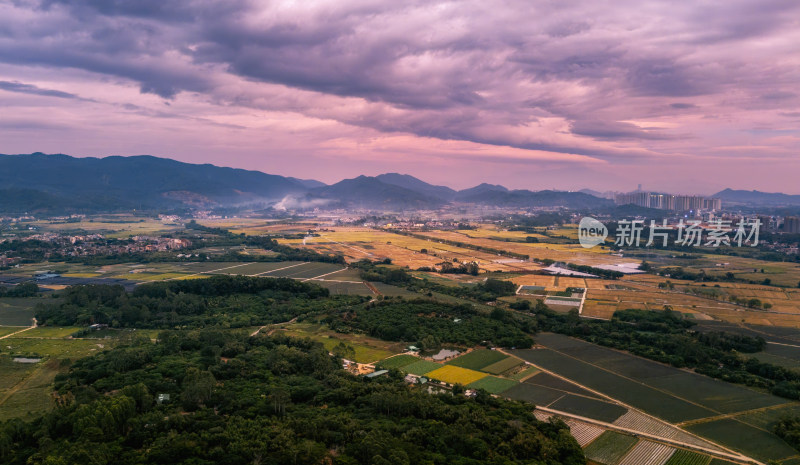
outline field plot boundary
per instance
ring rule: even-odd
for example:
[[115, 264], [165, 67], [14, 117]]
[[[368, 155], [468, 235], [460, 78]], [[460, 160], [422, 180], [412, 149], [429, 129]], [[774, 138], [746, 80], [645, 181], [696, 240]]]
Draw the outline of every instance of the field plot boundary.
[[760, 463], [740, 453], [671, 424], [632, 406], [593, 389], [535, 364], [531, 364], [542, 372], [547, 373], [555, 377], [574, 384], [579, 387], [624, 407], [639, 414], [649, 418], [650, 420], [677, 430], [692, 437], [696, 440], [713, 445], [717, 449], [712, 449], [695, 444], [691, 444], [642, 431], [635, 430], [589, 418], [537, 405], [536, 409], [549, 413], [575, 419], [624, 432], [685, 448], [697, 450], [727, 460], [733, 460], [739, 463]]
[[550, 408], [537, 406], [536, 410], [549, 414], [561, 417], [568, 418], [602, 427], [606, 429], [637, 436], [641, 438], [648, 439], [680, 448], [702, 453], [712, 457], [744, 464], [755, 464], [764, 465], [759, 462], [747, 456], [720, 446], [720, 450], [716, 450], [663, 437], [646, 432], [638, 431], [616, 425], [585, 417], [560, 411]]
[[[672, 391], [660, 386], [658, 383], [637, 379], [595, 362], [582, 359], [575, 355], [566, 352], [561, 349], [542, 345], [546, 349], [559, 355], [587, 365], [630, 382], [658, 392], [672, 398], [695, 406], [716, 414], [689, 420], [683, 420], [683, 422], [719, 416], [728, 413], [740, 413], [786, 403], [783, 399], [778, 403], [726, 412], [721, 411], [714, 407], [684, 397], [677, 392]], [[567, 336], [563, 336], [564, 338], [589, 347], [597, 346], [601, 349], [642, 362], [671, 369], [674, 373], [669, 376], [673, 377], [682, 374], [696, 376], [700, 381], [720, 383], [727, 388], [737, 388], [753, 395], [764, 395], [756, 391], [734, 384], [721, 381], [695, 373], [683, 372], [681, 370], [622, 351], [601, 346]], [[660, 376], [654, 376], [647, 379], [659, 380], [664, 378]]]

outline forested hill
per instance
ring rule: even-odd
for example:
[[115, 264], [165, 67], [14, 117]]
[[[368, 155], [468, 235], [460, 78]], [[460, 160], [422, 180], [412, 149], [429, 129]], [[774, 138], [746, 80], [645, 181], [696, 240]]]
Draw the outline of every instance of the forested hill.
[[50, 155], [36, 153], [27, 155], [0, 155], [0, 212], [44, 211], [103, 211], [166, 208], [190, 205], [201, 206], [277, 201], [289, 194], [306, 192], [306, 187], [301, 181], [255, 171], [220, 167], [208, 164], [193, 164], [150, 156], [91, 158], [78, 158], [65, 155]]
[[31, 213], [35, 214], [90, 213], [116, 211], [180, 211], [216, 208], [273, 209], [352, 208], [390, 211], [438, 208], [453, 201], [499, 206], [522, 207], [561, 206], [577, 208], [591, 208], [612, 205], [610, 201], [582, 193], [549, 191], [509, 190], [501, 186], [484, 184], [458, 192], [444, 186], [431, 185], [411, 176], [392, 173], [372, 177], [363, 175], [328, 185], [313, 180], [279, 176], [256, 171], [189, 163], [146, 155], [125, 157], [115, 156], [100, 158], [35, 153], [22, 155], [0, 155], [0, 213]]
[[[146, 464], [240, 465], [263, 464], [401, 465], [422, 464], [521, 464], [574, 465], [586, 463], [582, 451], [564, 423], [553, 424], [536, 421], [530, 405], [494, 398], [482, 391], [475, 400], [448, 394], [429, 395], [423, 388], [406, 385], [399, 374], [370, 380], [349, 374], [316, 342], [264, 336], [249, 337], [244, 333], [214, 331], [192, 332], [162, 332], [157, 343], [145, 341], [75, 362], [69, 374], [57, 377], [57, 408], [29, 423], [14, 421], [0, 425], [0, 462], [10, 465], [34, 464]], [[170, 401], [156, 402], [167, 394]]]

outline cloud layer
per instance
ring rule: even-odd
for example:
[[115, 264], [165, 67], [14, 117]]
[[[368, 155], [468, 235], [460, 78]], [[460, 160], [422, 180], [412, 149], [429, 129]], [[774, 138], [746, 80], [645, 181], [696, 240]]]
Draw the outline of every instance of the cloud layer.
[[0, 104], [9, 111], [0, 116], [0, 152], [55, 151], [83, 155], [152, 153], [192, 161], [232, 165], [331, 181], [364, 173], [403, 171], [459, 187], [482, 179], [520, 187], [629, 189], [638, 181], [661, 189], [706, 191], [725, 186], [797, 191], [800, 85], [800, 4], [794, 1], [666, 2], [529, 2], [519, 1], [415, 2], [339, 1], [299, 2], [160, 0], [18, 0], [0, 5]]

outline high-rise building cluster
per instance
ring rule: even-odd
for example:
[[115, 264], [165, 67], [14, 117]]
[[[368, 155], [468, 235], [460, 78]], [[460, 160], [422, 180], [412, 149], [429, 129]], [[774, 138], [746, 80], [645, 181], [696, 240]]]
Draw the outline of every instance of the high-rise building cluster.
[[797, 234], [800, 233], [800, 217], [791, 216], [787, 216], [784, 220], [783, 230], [784, 232]]
[[699, 196], [673, 195], [639, 191], [635, 192], [615, 195], [615, 203], [618, 205], [624, 205], [631, 204], [643, 207], [676, 211], [696, 211], [700, 210], [711, 211], [716, 211], [721, 210], [721, 200], [717, 198], [708, 198]]

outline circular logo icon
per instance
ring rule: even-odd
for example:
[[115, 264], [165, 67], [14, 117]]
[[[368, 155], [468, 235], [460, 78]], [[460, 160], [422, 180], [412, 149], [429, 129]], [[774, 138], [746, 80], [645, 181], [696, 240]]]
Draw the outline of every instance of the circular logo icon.
[[578, 231], [578, 236], [580, 244], [585, 248], [591, 248], [603, 242], [608, 235], [608, 231], [605, 225], [599, 221], [591, 217], [585, 217], [580, 220]]

